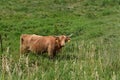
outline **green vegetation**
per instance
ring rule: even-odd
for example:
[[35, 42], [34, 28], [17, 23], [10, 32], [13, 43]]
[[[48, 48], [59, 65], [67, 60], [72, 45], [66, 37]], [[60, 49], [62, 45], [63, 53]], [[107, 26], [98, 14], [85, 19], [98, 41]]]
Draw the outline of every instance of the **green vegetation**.
[[[1, 57], [0, 64], [1, 64], [0, 69], [0, 80], [120, 80], [120, 0], [0, 0], [0, 34], [2, 35], [3, 43], [3, 53], [0, 49], [0, 59]], [[67, 34], [65, 35], [73, 34], [72, 39], [71, 37], [71, 42], [67, 44], [57, 56], [51, 61], [46, 54], [42, 55], [38, 55], [30, 54], [28, 56], [24, 56], [19, 57], [19, 41], [20, 35], [25, 33], [27, 34], [50, 35], [58, 35]]]

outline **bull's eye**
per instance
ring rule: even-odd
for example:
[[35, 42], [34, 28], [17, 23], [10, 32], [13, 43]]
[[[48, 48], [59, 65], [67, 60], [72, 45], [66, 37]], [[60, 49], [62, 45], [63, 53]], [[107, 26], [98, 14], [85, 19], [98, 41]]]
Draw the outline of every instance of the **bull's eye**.
[[66, 42], [69, 40], [65, 39], [65, 43]]

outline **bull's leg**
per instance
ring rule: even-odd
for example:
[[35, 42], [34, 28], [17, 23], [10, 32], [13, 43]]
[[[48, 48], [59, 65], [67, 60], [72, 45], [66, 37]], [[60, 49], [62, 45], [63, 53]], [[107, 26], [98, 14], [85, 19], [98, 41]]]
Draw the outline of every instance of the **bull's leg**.
[[56, 56], [57, 52], [58, 51], [54, 51], [53, 56]]
[[50, 59], [53, 59], [54, 56], [52, 52], [48, 52], [48, 57], [49, 55]]
[[48, 50], [48, 56], [52, 59], [54, 57], [53, 52], [53, 50], [49, 45]]

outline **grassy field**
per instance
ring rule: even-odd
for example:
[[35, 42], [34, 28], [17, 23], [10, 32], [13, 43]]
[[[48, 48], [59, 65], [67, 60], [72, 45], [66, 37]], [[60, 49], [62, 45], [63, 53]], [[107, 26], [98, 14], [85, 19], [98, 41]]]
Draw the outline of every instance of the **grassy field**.
[[[1, 63], [0, 70], [0, 80], [120, 80], [120, 0], [0, 0], [0, 34], [2, 35], [3, 45], [3, 53], [0, 49], [0, 65]], [[62, 35], [62, 34], [66, 35], [73, 34], [71, 38], [71, 42], [66, 44], [66, 45], [58, 55], [52, 60], [48, 58], [47, 54], [42, 55], [38, 55], [30, 54], [27, 56], [23, 55], [19, 57], [19, 42], [20, 35], [25, 33], [27, 34], [50, 35]]]

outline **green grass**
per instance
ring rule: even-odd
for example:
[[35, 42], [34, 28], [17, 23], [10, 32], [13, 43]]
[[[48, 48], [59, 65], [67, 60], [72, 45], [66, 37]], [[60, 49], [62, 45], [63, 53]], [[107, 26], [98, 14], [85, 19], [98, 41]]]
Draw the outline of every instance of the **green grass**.
[[[119, 60], [120, 54], [120, 18], [119, 20], [120, 14], [120, 0], [33, 0], [0, 0], [0, 34], [2, 35], [3, 43], [3, 53], [0, 49], [0, 58], [1, 56], [0, 65], [1, 63], [0, 70], [0, 80], [119, 80], [120, 78], [120, 58]], [[66, 44], [66, 45], [58, 55], [52, 60], [48, 58], [47, 54], [42, 55], [38, 55], [30, 54], [28, 56], [24, 56], [19, 57], [19, 42], [20, 35], [26, 33], [27, 34], [50, 35], [58, 35], [67, 34], [65, 35], [74, 34], [71, 38], [71, 42]]]

